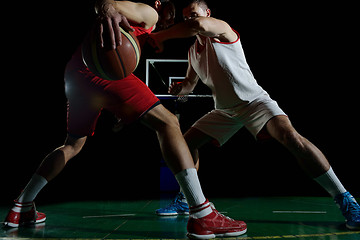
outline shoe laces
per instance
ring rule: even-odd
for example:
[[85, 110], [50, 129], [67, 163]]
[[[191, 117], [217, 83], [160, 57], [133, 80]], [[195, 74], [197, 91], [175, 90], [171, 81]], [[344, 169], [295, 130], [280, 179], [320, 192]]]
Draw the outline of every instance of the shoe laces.
[[173, 201], [174, 203], [179, 202], [183, 202], [181, 201], [185, 198], [182, 192], [179, 192], [176, 196], [174, 200]]
[[235, 220], [223, 214], [216, 210], [216, 209], [213, 203], [211, 202], [210, 201], [210, 205], [212, 209], [217, 215], [230, 221], [235, 221]]
[[167, 209], [171, 209], [169, 210], [176, 209], [180, 202], [181, 204], [184, 197], [184, 196], [180, 191], [176, 196], [174, 200], [166, 207], [164, 208]]
[[[358, 203], [356, 201], [354, 197], [349, 194], [346, 194], [341, 198], [336, 199], [336, 201], [340, 206], [340, 208], [344, 214], [347, 218], [351, 218], [354, 221], [360, 221], [360, 207]], [[340, 203], [341, 201], [341, 205]]]

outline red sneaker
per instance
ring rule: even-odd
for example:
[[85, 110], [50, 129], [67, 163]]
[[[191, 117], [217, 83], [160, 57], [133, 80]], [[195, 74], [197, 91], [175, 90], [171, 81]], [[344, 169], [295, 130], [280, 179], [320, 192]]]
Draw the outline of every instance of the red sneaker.
[[[186, 235], [190, 238], [195, 239], [211, 239], [217, 237], [235, 237], [246, 233], [247, 229], [247, 226], [245, 222], [241, 221], [234, 220], [220, 213], [212, 206], [207, 206], [212, 208], [213, 211], [209, 214], [205, 216], [200, 218], [196, 218], [191, 215], [192, 212], [190, 208], [190, 215], [187, 227], [188, 234]], [[206, 201], [203, 205], [210, 203]], [[200, 207], [195, 207], [198, 209]]]
[[9, 212], [6, 218], [5, 217], [4, 225], [7, 226], [11, 227], [15, 227], [15, 228], [20, 226], [25, 225], [40, 223], [44, 222], [46, 220], [46, 216], [44, 213], [38, 212], [37, 213], [36, 208], [34, 202], [24, 203], [20, 203], [15, 201], [15, 205], [14, 206]]

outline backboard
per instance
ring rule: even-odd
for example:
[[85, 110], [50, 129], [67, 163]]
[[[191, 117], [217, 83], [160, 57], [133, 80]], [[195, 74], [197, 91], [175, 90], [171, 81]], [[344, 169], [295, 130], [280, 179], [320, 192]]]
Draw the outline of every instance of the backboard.
[[[146, 84], [154, 93], [159, 99], [176, 99], [179, 97], [168, 94], [168, 89], [172, 82], [178, 82], [182, 81], [185, 77], [188, 65], [188, 60], [182, 59], [146, 59]], [[210, 89], [206, 86], [200, 81], [199, 81], [193, 92], [189, 95], [185, 96], [190, 98], [199, 97], [199, 98], [206, 97], [212, 97]]]

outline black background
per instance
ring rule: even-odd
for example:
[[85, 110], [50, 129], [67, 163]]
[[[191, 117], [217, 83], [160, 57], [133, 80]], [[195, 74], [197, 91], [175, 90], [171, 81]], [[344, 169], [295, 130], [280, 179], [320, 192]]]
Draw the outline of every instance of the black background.
[[[328, 3], [323, 5], [291, 2], [285, 4], [255, 1], [221, 1], [209, 3], [213, 16], [225, 20], [239, 32], [248, 62], [258, 82], [289, 116], [296, 129], [323, 151], [346, 188], [359, 198], [360, 192], [358, 184], [358, 136], [360, 132], [358, 122], [359, 38], [354, 13], [355, 6]], [[66, 134], [66, 101], [63, 82], [63, 73], [65, 65], [93, 22], [93, 1], [78, 0], [54, 2], [34, 1], [3, 7], [10, 12], [2, 22], [2, 79], [1, 110], [2, 132], [0, 179], [2, 186], [0, 201], [9, 202], [16, 198], [45, 156], [55, 148], [63, 144]], [[99, 120], [95, 136], [89, 138], [82, 152], [66, 166], [63, 172], [40, 193], [37, 202], [44, 202], [86, 199], [114, 199], [159, 197], [159, 169], [161, 156], [155, 133], [138, 123], [133, 124], [116, 134], [111, 129], [115, 120], [110, 113], [105, 112]], [[221, 148], [206, 146], [201, 150], [201, 169], [199, 175], [206, 196], [229, 197], [297, 195], [328, 196], [325, 192], [301, 171], [292, 155], [276, 142], [258, 143], [244, 128]], [[211, 102], [191, 101], [182, 105], [183, 117], [181, 123], [184, 131], [199, 117], [211, 109]], [[195, 39], [170, 41], [166, 43], [166, 52], [158, 55], [144, 51], [143, 57], [160, 58], [186, 58], [189, 45]], [[172, 107], [173, 102], [164, 102], [165, 106]], [[144, 74], [139, 66], [138, 75]]]

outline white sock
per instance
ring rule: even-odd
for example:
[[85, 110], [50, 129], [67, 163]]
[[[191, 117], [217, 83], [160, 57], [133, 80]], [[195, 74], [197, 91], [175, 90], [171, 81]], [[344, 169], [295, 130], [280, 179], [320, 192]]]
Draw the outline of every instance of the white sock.
[[18, 198], [17, 201], [19, 203], [28, 203], [33, 201], [37, 195], [46, 184], [48, 183], [46, 179], [40, 175], [34, 174], [25, 188]]
[[330, 194], [333, 198], [338, 195], [346, 192], [346, 190], [337, 177], [334, 172], [332, 168], [330, 166], [330, 168], [327, 172], [320, 176], [314, 179], [317, 182]]
[[22, 204], [17, 202], [16, 201], [13, 207], [12, 206], [12, 211], [19, 213], [23, 212], [27, 212], [31, 210], [33, 207], [33, 203]]
[[188, 203], [189, 207], [195, 209], [195, 214], [197, 218], [203, 217], [211, 213], [213, 211], [212, 210], [202, 191], [198, 177], [197, 172], [195, 168], [189, 168], [191, 169], [186, 169], [182, 171], [175, 175], [176, 178], [181, 188], [181, 189], [185, 196]]

